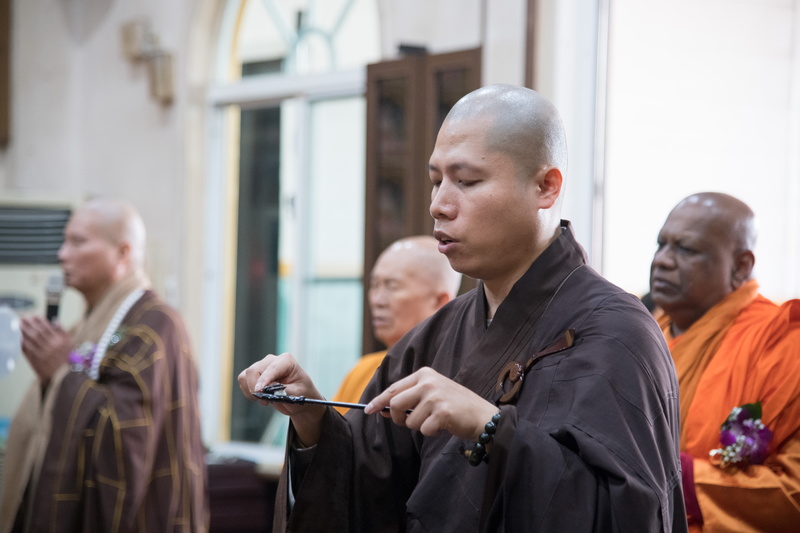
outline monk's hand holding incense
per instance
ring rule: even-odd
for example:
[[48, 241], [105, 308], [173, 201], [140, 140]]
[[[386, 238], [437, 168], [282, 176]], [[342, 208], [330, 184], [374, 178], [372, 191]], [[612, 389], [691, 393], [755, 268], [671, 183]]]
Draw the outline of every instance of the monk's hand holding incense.
[[[266, 385], [277, 383], [285, 385], [285, 391], [287, 395], [318, 399], [323, 399], [310, 377], [291, 354], [285, 353], [280, 355], [270, 354], [241, 372], [238, 377], [238, 382], [241, 390], [245, 397], [251, 400], [256, 400], [252, 393], [262, 391]], [[273, 402], [272, 407], [283, 414], [290, 416], [298, 437], [304, 446], [311, 446], [316, 444], [319, 439], [321, 423], [326, 407], [307, 404], [303, 405]], [[270, 403], [264, 400], [257, 400], [265, 405]]]
[[[425, 367], [388, 387], [385, 391], [372, 400], [365, 409], [366, 414], [379, 412], [386, 417], [391, 417], [394, 423], [416, 430], [427, 436], [433, 436], [444, 430], [461, 439], [476, 440], [484, 430], [484, 426], [498, 411], [497, 407], [465, 387], [427, 367]], [[391, 407], [388, 412], [382, 410], [387, 406]]]

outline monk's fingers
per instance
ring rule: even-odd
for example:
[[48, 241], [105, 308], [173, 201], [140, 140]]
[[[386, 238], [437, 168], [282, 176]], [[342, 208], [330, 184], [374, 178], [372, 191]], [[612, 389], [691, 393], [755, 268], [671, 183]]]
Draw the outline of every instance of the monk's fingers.
[[47, 348], [48, 348], [47, 337], [37, 326], [30, 326], [23, 331], [21, 348], [25, 355], [32, 364], [36, 361], [46, 358]]
[[424, 435], [431, 436], [448, 429], [450, 419], [456, 416], [453, 412], [453, 402], [459, 400], [452, 396], [455, 387], [456, 393], [460, 387], [451, 380], [430, 369], [426, 368], [419, 371], [416, 385], [397, 397], [392, 401], [402, 400], [405, 405], [414, 405], [409, 408], [413, 409], [405, 423], [409, 428], [421, 431]]
[[20, 323], [20, 327], [24, 334], [26, 331], [28, 334], [40, 336], [45, 335], [52, 331], [55, 327], [51, 323], [44, 318], [39, 316], [29, 316], [21, 319]]
[[66, 332], [59, 325], [50, 323], [42, 318], [36, 317], [32, 317], [26, 320], [26, 325], [21, 328], [24, 348], [30, 353], [38, 353], [38, 357], [47, 358], [55, 358], [60, 362], [66, 360], [73, 345], [70, 335]]
[[22, 351], [26, 358], [30, 361], [33, 359], [38, 359], [37, 355], [40, 351], [37, 346], [35, 342], [29, 337], [23, 335], [21, 346]]
[[365, 409], [365, 414], [370, 414], [380, 412], [385, 416], [389, 416], [382, 410], [386, 407], [391, 407], [393, 405], [393, 398], [416, 385], [418, 376], [416, 372], [392, 384], [386, 389], [368, 403]]
[[439, 431], [439, 426], [435, 418], [435, 413], [432, 409], [432, 404], [428, 401], [423, 403], [418, 403], [412, 411], [408, 413], [403, 421], [403, 425], [413, 430], [417, 430], [428, 436], [435, 436]]
[[419, 395], [418, 403], [406, 422], [408, 426], [418, 430], [428, 436], [433, 436], [440, 432], [445, 431], [460, 438], [475, 440], [483, 430], [483, 427], [498, 410], [494, 405], [472, 391], [450, 379], [429, 369], [420, 378], [416, 388]]
[[20, 322], [20, 329], [23, 341], [30, 347], [39, 346], [44, 338], [45, 336], [43, 326], [37, 318], [39, 317], [25, 317]]
[[251, 393], [261, 391], [265, 386], [277, 383], [284, 385], [286, 395], [303, 396], [310, 398], [322, 398], [312, 380], [299, 364], [294, 357], [289, 354], [285, 353], [280, 355], [268, 355], [243, 371], [238, 378], [240, 388], [247, 399], [254, 399]]
[[391, 398], [388, 405], [389, 410], [380, 411], [382, 415], [390, 417], [395, 424], [409, 427], [414, 430], [418, 428], [408, 424], [409, 413], [413, 412], [419, 408], [419, 390], [415, 387], [411, 387], [396, 394]]
[[417, 429], [424, 435], [429, 436], [435, 436], [443, 431], [447, 431], [452, 425], [449, 419], [443, 411], [439, 410], [437, 411], [430, 411], [424, 419], [423, 418]]
[[[431, 403], [431, 397], [437, 395], [437, 382], [446, 379], [432, 369], [425, 367], [391, 385], [382, 393], [371, 401], [364, 412], [368, 414], [379, 412], [385, 417], [391, 417], [395, 424], [402, 425], [418, 430], [428, 413], [432, 411]], [[410, 410], [415, 413], [410, 423], [407, 416]], [[383, 411], [385, 407], [389, 407], [389, 411]]]
[[66, 332], [57, 324], [48, 324], [47, 327], [48, 328], [43, 337], [41, 343], [44, 349], [56, 359], [66, 361], [73, 346], [73, 342], [71, 336]]
[[245, 397], [249, 399], [256, 399], [252, 396], [252, 392], [263, 390], [264, 385], [259, 385], [262, 381], [263, 374], [268, 370], [271, 365], [274, 365], [279, 356], [269, 354], [262, 359], [254, 363], [240, 373], [237, 378], [240, 389]]
[[268, 385], [279, 383], [286, 386], [285, 390], [286, 394], [293, 395], [300, 395], [308, 397], [315, 397], [319, 396], [310, 378], [291, 354], [285, 353], [278, 355], [270, 355], [265, 358], [268, 363], [260, 376], [256, 382], [253, 390], [259, 391]]

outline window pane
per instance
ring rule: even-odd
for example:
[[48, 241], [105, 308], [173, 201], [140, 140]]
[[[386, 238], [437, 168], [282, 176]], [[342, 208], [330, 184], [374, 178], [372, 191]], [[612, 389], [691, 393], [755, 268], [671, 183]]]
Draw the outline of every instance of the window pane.
[[[241, 110], [240, 120], [239, 191], [237, 264], [234, 337], [234, 369], [244, 369], [264, 354], [276, 353], [277, 345], [279, 278], [279, 257], [278, 253], [280, 228], [280, 135], [281, 109], [276, 107], [261, 109]], [[232, 398], [231, 438], [235, 440], [259, 440], [271, 411], [256, 403], [247, 401], [234, 386]]]
[[309, 268], [304, 283], [306, 298], [307, 322], [303, 329], [307, 336], [304, 363], [323, 394], [329, 397], [335, 393], [341, 380], [361, 353], [363, 241], [364, 214], [365, 104], [362, 96], [318, 101], [311, 105], [308, 196], [310, 200], [310, 215], [309, 233], [305, 239], [309, 244]]
[[[284, 101], [280, 107], [241, 110], [240, 120], [238, 241], [234, 341], [234, 369], [242, 370], [266, 354], [290, 351], [299, 359], [322, 393], [329, 397], [360, 355], [362, 315], [362, 275], [363, 261], [365, 104], [362, 96], [307, 102], [299, 99]], [[232, 393], [231, 440], [260, 441], [274, 411], [246, 400], [235, 387]], [[298, 150], [281, 139], [298, 139], [297, 129], [303, 115], [308, 116], [308, 160], [304, 168], [291, 158]], [[292, 334], [292, 318], [300, 320], [296, 333]], [[300, 303], [300, 315], [293, 314]], [[308, 222], [298, 224], [300, 217]]]
[[275, 72], [275, 65], [283, 72], [301, 74], [328, 72], [359, 67], [379, 59], [378, 24], [377, 6], [375, 0], [326, 0], [321, 2], [306, 0], [249, 0], [244, 4], [236, 48], [237, 58], [241, 64], [253, 63], [272, 65], [264, 73]]

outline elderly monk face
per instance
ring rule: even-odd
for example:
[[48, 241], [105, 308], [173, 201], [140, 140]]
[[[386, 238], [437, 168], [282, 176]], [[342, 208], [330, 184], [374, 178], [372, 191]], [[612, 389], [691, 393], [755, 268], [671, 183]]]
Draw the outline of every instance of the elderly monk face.
[[485, 115], [474, 118], [446, 121], [440, 131], [430, 160], [429, 171], [433, 187], [430, 211], [435, 221], [434, 234], [440, 242], [439, 251], [445, 254], [454, 270], [489, 283], [523, 273], [529, 267], [542, 226], [537, 215], [540, 202], [536, 179], [523, 174], [521, 168], [510, 154], [489, 148], [486, 141], [491, 125], [491, 118]]
[[417, 324], [435, 312], [440, 307], [439, 294], [430, 278], [430, 269], [420, 263], [421, 257], [417, 251], [399, 246], [392, 246], [380, 255], [372, 271], [368, 296], [372, 317], [373, 330], [376, 337], [389, 348]]
[[682, 322], [678, 326], [682, 329], [686, 329], [709, 309], [733, 291], [733, 276], [736, 268], [735, 259], [736, 255], [735, 244], [727, 219], [720, 216], [715, 207], [702, 203], [680, 203], [669, 215], [658, 236], [658, 247], [651, 265], [650, 285], [653, 301], [675, 320], [679, 316]]
[[113, 282], [119, 270], [123, 254], [122, 246], [113, 242], [101, 226], [102, 216], [95, 210], [79, 209], [71, 217], [65, 229], [65, 240], [59, 251], [58, 256], [64, 272], [65, 283], [89, 297], [96, 294], [102, 294]]

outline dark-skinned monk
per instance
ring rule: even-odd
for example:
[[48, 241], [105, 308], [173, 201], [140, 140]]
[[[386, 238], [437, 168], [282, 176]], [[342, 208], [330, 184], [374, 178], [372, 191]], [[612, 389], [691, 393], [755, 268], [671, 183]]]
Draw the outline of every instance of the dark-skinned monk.
[[[745, 203], [727, 194], [708, 192], [688, 196], [671, 211], [658, 236], [658, 247], [651, 265], [651, 296], [661, 310], [656, 315], [674, 358], [680, 386], [681, 416], [681, 456], [687, 510], [691, 531], [716, 532], [800, 532], [800, 300], [791, 300], [779, 306], [758, 293], [759, 287], [753, 276], [756, 229], [754, 213]], [[722, 427], [735, 408], [734, 419]]]

